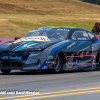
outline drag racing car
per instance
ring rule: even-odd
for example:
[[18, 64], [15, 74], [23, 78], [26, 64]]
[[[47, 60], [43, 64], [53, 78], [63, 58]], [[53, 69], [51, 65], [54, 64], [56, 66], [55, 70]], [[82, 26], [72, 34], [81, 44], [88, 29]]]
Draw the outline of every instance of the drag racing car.
[[66, 71], [73, 70], [95, 70], [99, 69], [100, 59], [100, 40], [98, 36], [91, 32], [85, 29], [72, 27], [44, 27], [40, 28], [36, 28], [30, 31], [21, 38], [11, 43], [9, 42], [3, 43], [5, 44], [0, 45], [0, 67], [1, 71], [5, 74], [9, 73], [12, 70], [17, 69], [25, 71], [46, 70], [51, 70], [57, 73], [58, 73], [63, 70], [68, 70]]

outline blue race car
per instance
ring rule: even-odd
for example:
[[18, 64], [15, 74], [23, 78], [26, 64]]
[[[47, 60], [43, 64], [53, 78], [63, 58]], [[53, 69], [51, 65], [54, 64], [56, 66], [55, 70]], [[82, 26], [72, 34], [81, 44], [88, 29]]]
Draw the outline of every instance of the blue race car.
[[72, 27], [45, 27], [41, 28], [36, 28], [30, 31], [21, 38], [11, 43], [8, 42], [1, 45], [0, 46], [0, 67], [1, 71], [5, 74], [9, 73], [10, 71], [15, 69], [24, 70], [52, 70], [56, 72], [57, 73], [63, 70], [94, 70], [99, 69], [100, 57], [100, 41], [98, 36], [97, 36], [93, 33], [85, 29]]

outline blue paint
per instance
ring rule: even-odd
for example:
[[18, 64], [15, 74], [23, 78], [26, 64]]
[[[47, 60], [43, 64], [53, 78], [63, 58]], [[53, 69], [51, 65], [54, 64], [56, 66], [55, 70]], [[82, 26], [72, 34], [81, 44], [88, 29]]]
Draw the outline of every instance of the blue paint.
[[[87, 62], [80, 66], [72, 70], [78, 70], [79, 69], [84, 65], [88, 64], [90, 61]], [[94, 59], [90, 60], [93, 61], [93, 60]]]
[[84, 64], [72, 70], [78, 70], [79, 69], [84, 65], [88, 64], [88, 62]]
[[77, 45], [68, 51], [68, 52], [78, 47], [88, 41], [83, 41]]
[[100, 40], [97, 40], [97, 41], [93, 43], [84, 49], [81, 50], [84, 50], [88, 48], [94, 44], [98, 43], [99, 41], [100, 43]]
[[100, 42], [100, 40], [97, 41], [91, 44], [94, 44]]
[[51, 29], [53, 27], [44, 27], [41, 29]]
[[[59, 46], [55, 47], [54, 49], [52, 49], [51, 53], [49, 54], [49, 56], [54, 56], [54, 53], [57, 52], [60, 49], [69, 43], [72, 42], [72, 40], [68, 41], [68, 42], [64, 43]], [[45, 70], [47, 67], [48, 66], [48, 63], [46, 63], [48, 60], [45, 60], [44, 63], [40, 66], [39, 70]], [[80, 42], [78, 45], [75, 46], [76, 46], [69, 50], [68, 52], [80, 46], [81, 45], [87, 42], [87, 41], [82, 41], [82, 42]], [[83, 65], [80, 66], [75, 69], [72, 70], [77, 70], [82, 67]], [[100, 42], [100, 40], [97, 41], [91, 44], [94, 44]], [[88, 62], [87, 63], [84, 63], [84, 65], [88, 64]], [[87, 46], [90, 47], [91, 45]], [[91, 60], [91, 61], [93, 61]], [[90, 67], [90, 68], [92, 68]], [[87, 49], [87, 48], [86, 48]], [[85, 49], [84, 50], [85, 50]], [[45, 67], [44, 67], [45, 66]], [[90, 70], [90, 69], [89, 70]], [[92, 70], [92, 69], [91, 70]]]
[[48, 55], [50, 56], [54, 56], [54, 53], [59, 50], [63, 47], [73, 41], [71, 40], [69, 41], [68, 41], [58, 46], [53, 49], [52, 50], [50, 54]]
[[94, 32], [93, 35], [96, 35]]
[[35, 43], [37, 42], [28, 42], [24, 44], [15, 49], [14, 51], [27, 48], [26, 46], [27, 46], [31, 44]]
[[48, 64], [49, 63], [45, 63], [49, 61], [50, 60], [45, 60], [43, 64], [40, 66], [39, 70], [45, 70], [47, 68]]
[[85, 69], [86, 70], [92, 70], [92, 67], [87, 67], [89, 68]]
[[[68, 41], [58, 46], [53, 49], [52, 50], [50, 54], [49, 55], [49, 56], [53, 56], [56, 51], [57, 51], [69, 43], [73, 41], [71, 40], [69, 41]], [[46, 59], [42, 65], [40, 66], [39, 70], [45, 70], [47, 68], [48, 64], [47, 62], [46, 64], [46, 62], [50, 61]], [[44, 67], [45, 65], [45, 69]]]

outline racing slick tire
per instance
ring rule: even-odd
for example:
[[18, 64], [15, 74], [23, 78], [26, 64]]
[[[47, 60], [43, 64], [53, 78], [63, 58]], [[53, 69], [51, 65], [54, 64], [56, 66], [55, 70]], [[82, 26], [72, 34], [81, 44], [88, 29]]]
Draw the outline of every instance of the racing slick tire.
[[62, 66], [62, 57], [60, 53], [56, 55], [55, 60], [54, 69], [53, 69], [55, 73], [57, 73], [61, 72]]
[[1, 72], [4, 74], [8, 74], [12, 71], [10, 70], [5, 70], [1, 69]]
[[100, 63], [99, 52], [98, 53], [96, 57], [96, 70], [100, 70]]

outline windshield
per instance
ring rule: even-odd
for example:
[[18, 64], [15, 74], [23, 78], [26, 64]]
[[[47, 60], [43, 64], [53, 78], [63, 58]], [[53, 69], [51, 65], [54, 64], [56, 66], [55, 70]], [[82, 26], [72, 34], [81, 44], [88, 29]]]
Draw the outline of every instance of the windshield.
[[38, 36], [53, 36], [54, 38], [61, 39], [65, 39], [67, 36], [67, 34], [69, 30], [67, 29], [60, 29], [56, 28], [58, 29], [47, 29], [49, 30], [43, 29], [34, 29], [30, 31], [26, 34], [22, 37]]

